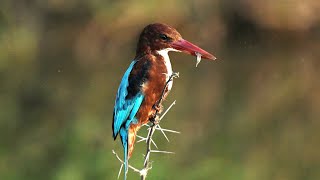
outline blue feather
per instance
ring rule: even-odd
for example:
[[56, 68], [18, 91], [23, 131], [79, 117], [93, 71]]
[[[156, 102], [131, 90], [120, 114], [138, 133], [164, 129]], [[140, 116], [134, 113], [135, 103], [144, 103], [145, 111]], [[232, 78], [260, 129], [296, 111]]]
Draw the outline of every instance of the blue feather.
[[123, 127], [121, 127], [120, 131], [120, 135], [124, 151], [124, 180], [126, 180], [127, 173], [128, 169], [128, 133], [127, 133], [128, 131]]
[[134, 102], [134, 98], [132, 99], [126, 99], [126, 97], [128, 93], [127, 89], [129, 85], [129, 77], [130, 73], [132, 70], [136, 61], [133, 61], [130, 65], [128, 69], [126, 71], [123, 77], [119, 87], [115, 102], [114, 110], [113, 125], [113, 135], [115, 139], [120, 130], [120, 128], [125, 122], [130, 114], [131, 109], [133, 108]]
[[128, 130], [129, 128], [132, 123], [137, 123], [135, 116], [137, 113], [144, 99], [144, 95], [140, 92], [139, 92], [134, 96], [129, 99], [126, 98], [128, 94], [129, 79], [130, 73], [135, 65], [136, 61], [133, 61], [128, 68], [125, 73], [120, 84], [117, 95], [114, 108], [113, 127], [113, 136], [115, 139], [120, 132], [120, 134], [121, 139], [124, 150], [124, 164], [125, 174], [124, 178], [126, 179], [126, 174], [128, 170]]

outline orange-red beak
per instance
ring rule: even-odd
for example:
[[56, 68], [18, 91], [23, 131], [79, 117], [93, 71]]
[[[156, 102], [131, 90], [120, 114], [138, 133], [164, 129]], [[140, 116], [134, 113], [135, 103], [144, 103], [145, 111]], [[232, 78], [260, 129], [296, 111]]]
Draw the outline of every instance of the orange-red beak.
[[209, 59], [214, 60], [217, 58], [215, 57], [211, 54], [197, 46], [193, 44], [186, 40], [182, 39], [178, 41], [172, 43], [172, 47], [175, 49], [188, 54], [195, 56], [198, 56], [196, 55], [197, 53], [201, 54], [201, 57], [205, 59]]

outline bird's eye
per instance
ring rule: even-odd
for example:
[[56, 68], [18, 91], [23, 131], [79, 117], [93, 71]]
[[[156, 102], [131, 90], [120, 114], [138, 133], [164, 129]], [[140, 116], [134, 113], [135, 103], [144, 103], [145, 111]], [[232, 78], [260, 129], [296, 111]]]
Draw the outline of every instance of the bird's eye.
[[160, 38], [163, 40], [168, 40], [168, 36], [164, 34], [160, 34]]

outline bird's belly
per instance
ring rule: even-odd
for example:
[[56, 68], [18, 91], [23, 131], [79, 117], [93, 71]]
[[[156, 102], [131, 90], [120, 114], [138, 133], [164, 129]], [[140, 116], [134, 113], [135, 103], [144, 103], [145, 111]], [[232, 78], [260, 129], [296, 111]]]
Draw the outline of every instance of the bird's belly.
[[144, 100], [140, 107], [136, 117], [138, 119], [138, 123], [142, 125], [145, 124], [149, 122], [149, 118], [153, 117], [156, 111], [155, 107], [154, 106], [161, 98], [163, 93], [163, 99], [167, 96], [169, 92], [172, 87], [172, 81], [169, 82], [166, 88], [165, 89], [166, 82], [167, 82], [165, 77], [161, 76], [157, 77], [159, 78], [155, 78], [149, 81], [145, 84], [143, 86], [143, 92], [145, 96]]

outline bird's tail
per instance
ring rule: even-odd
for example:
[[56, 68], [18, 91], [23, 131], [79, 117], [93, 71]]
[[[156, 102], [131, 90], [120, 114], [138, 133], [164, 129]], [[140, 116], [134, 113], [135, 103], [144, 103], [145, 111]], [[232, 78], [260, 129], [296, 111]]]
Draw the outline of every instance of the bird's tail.
[[124, 161], [123, 159], [124, 163], [124, 180], [126, 180], [128, 169], [128, 131], [123, 127], [121, 127], [120, 131], [120, 135], [124, 151]]

